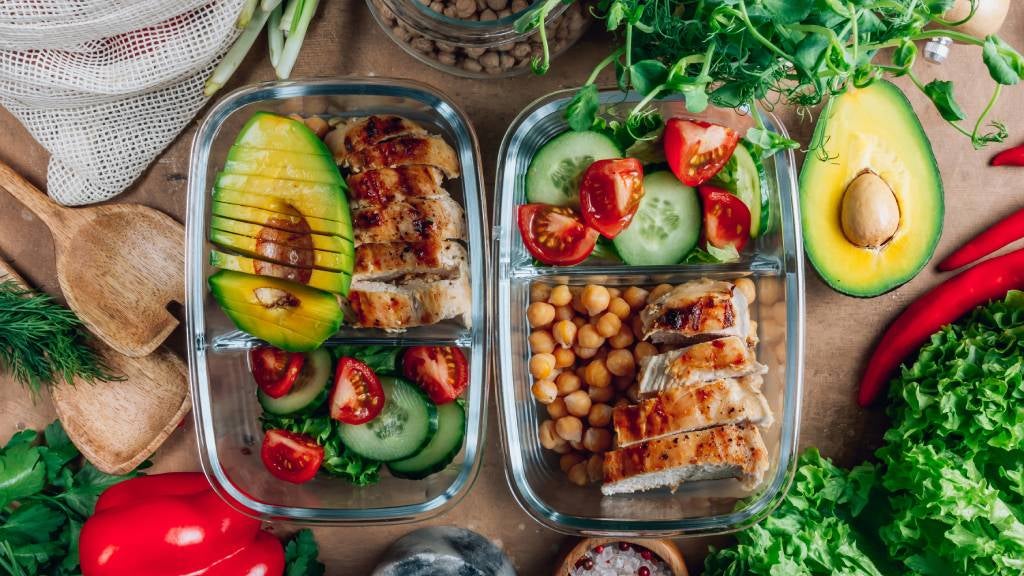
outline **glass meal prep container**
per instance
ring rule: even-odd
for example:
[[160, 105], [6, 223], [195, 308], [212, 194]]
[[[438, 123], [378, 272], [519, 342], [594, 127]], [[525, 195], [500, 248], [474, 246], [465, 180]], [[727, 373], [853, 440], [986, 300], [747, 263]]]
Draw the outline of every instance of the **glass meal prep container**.
[[[191, 156], [187, 213], [186, 308], [190, 379], [201, 462], [204, 472], [221, 496], [244, 512], [263, 519], [327, 524], [405, 522], [423, 519], [451, 507], [469, 490], [478, 472], [485, 428], [489, 362], [487, 358], [487, 305], [484, 195], [477, 138], [465, 114], [446, 98], [427, 86], [412, 82], [377, 78], [298, 81], [255, 85], [232, 92], [209, 111], [195, 137]], [[264, 468], [259, 455], [263, 434], [259, 420], [261, 410], [247, 362], [247, 350], [260, 342], [237, 329], [208, 292], [207, 279], [214, 270], [208, 263], [211, 246], [207, 239], [210, 218], [212, 182], [243, 123], [256, 111], [334, 117], [398, 114], [412, 119], [443, 138], [454, 148], [461, 165], [461, 177], [444, 183], [452, 198], [466, 208], [468, 261], [472, 294], [470, 329], [450, 321], [395, 333], [344, 326], [324, 344], [451, 345], [462, 347], [469, 363], [469, 385], [465, 394], [467, 425], [462, 451], [448, 468], [423, 480], [397, 479], [382, 470], [379, 483], [363, 488], [323, 474], [300, 486], [276, 479]]]
[[[492, 261], [495, 265], [496, 341], [498, 396], [507, 480], [516, 499], [531, 516], [550, 528], [568, 534], [616, 536], [678, 536], [729, 532], [749, 526], [766, 517], [785, 495], [794, 474], [800, 415], [803, 355], [804, 287], [795, 164], [791, 150], [765, 160], [770, 199], [770, 231], [750, 242], [737, 262], [640, 267], [594, 258], [572, 267], [536, 266], [520, 236], [516, 221], [516, 206], [525, 203], [525, 173], [537, 150], [553, 137], [569, 129], [563, 113], [574, 92], [559, 91], [535, 101], [515, 119], [504, 138], [499, 155]], [[560, 468], [558, 454], [541, 446], [538, 436], [540, 424], [550, 416], [531, 393], [529, 326], [525, 318], [532, 284], [583, 286], [592, 283], [612, 287], [675, 285], [705, 277], [718, 280], [752, 279], [758, 295], [750, 307], [751, 319], [758, 323], [757, 361], [768, 366], [762, 389], [776, 418], [773, 426], [761, 430], [771, 463], [764, 480], [754, 492], [742, 489], [739, 481], [731, 479], [682, 483], [675, 492], [665, 489], [602, 497], [598, 484], [573, 486]], [[663, 117], [697, 118], [729, 126], [743, 134], [755, 121], [735, 110], [710, 108], [702, 114], [688, 114], [681, 98], [655, 102]], [[633, 92], [624, 98], [618, 89], [600, 92], [601, 109], [611, 116], [623, 116], [641, 97]], [[767, 127], [785, 134], [785, 129], [772, 114], [762, 116]]]
[[[542, 43], [537, 31], [522, 33], [515, 30], [515, 22], [533, 3], [526, 0], [367, 0], [367, 4], [376, 21], [390, 38], [412, 56], [433, 67], [455, 75], [474, 78], [506, 77], [529, 72], [532, 58], [542, 55]], [[586, 30], [591, 20], [581, 2], [557, 5], [549, 15], [546, 28], [550, 56], [552, 60], [577, 42]]]

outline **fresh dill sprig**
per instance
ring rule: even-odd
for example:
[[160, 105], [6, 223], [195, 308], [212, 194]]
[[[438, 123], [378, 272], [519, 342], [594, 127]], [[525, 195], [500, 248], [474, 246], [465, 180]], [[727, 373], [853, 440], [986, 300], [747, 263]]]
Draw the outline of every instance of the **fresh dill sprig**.
[[35, 394], [44, 385], [63, 381], [71, 384], [75, 377], [91, 382], [121, 379], [112, 372], [102, 357], [89, 345], [80, 320], [72, 311], [62, 306], [47, 294], [27, 290], [12, 280], [0, 282], [0, 369], [10, 374]]

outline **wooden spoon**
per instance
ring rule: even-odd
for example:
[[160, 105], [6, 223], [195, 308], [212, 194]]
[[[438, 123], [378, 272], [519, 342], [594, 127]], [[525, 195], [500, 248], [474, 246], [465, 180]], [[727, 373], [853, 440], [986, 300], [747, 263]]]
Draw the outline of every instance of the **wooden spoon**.
[[[74, 384], [58, 383], [49, 387], [56, 412], [71, 440], [85, 457], [101, 471], [111, 474], [123, 474], [134, 469], [154, 452], [175, 429], [191, 408], [186, 367], [176, 355], [163, 346], [148, 357], [132, 358], [122, 355], [98, 341], [93, 343], [112, 371], [126, 379], [118, 381], [90, 383], [76, 378]], [[0, 282], [11, 279], [26, 287], [26, 283], [7, 263], [0, 259]]]
[[153, 209], [137, 205], [116, 204], [74, 209], [61, 206], [33, 186], [4, 163], [0, 162], [0, 185], [42, 220], [52, 233], [56, 250], [57, 278], [69, 305], [95, 335], [116, 351], [131, 357], [146, 356], [155, 350], [177, 326], [178, 320], [166, 310], [169, 302], [184, 302], [184, 231], [182, 226], [166, 215]]

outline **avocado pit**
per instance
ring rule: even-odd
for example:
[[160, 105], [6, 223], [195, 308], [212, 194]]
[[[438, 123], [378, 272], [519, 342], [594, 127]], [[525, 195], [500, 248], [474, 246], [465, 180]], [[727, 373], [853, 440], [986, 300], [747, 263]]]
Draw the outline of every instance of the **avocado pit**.
[[878, 248], [890, 240], [898, 230], [900, 221], [900, 209], [893, 190], [886, 181], [873, 171], [867, 170], [858, 175], [847, 187], [842, 200], [840, 214], [843, 233], [852, 244], [864, 248]]

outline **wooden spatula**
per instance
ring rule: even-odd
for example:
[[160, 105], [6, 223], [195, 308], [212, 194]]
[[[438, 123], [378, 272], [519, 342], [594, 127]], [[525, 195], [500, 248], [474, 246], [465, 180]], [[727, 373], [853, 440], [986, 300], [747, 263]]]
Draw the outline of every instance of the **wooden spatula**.
[[184, 228], [171, 218], [153, 209], [137, 205], [116, 204], [82, 208], [62, 207], [33, 186], [4, 163], [0, 162], [0, 185], [40, 218], [52, 232], [56, 250], [57, 278], [67, 302], [94, 334], [115, 350], [127, 356], [140, 357], [152, 353], [175, 328], [178, 322], [167, 310], [169, 302], [184, 302]]
[[[50, 386], [50, 391], [56, 412], [70, 438], [86, 458], [101, 471], [112, 474], [123, 474], [135, 468], [158, 448], [188, 413], [191, 408], [186, 367], [175, 354], [163, 347], [146, 357], [129, 358], [98, 342], [93, 344], [114, 372], [123, 376], [125, 380], [90, 383], [76, 378], [73, 385], [62, 383]], [[0, 282], [10, 279], [27, 286], [8, 263], [0, 259]]]

